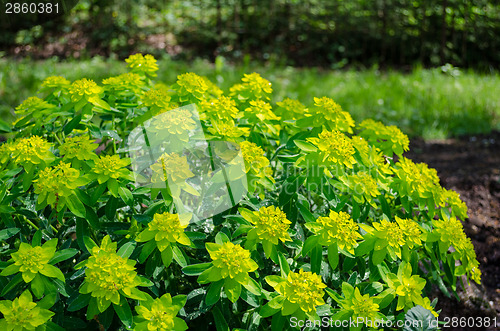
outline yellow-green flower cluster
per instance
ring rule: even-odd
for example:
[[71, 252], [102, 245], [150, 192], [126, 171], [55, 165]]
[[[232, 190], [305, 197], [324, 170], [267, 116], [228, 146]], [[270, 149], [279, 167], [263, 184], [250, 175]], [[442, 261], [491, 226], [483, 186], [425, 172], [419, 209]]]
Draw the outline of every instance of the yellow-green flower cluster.
[[319, 138], [307, 138], [307, 141], [311, 142], [319, 149], [320, 153], [321, 162], [343, 165], [351, 169], [356, 162], [354, 158], [355, 150], [350, 138], [341, 132], [339, 131], [331, 131], [325, 130], [317, 136]]
[[35, 135], [28, 138], [23, 138], [15, 141], [12, 150], [12, 157], [15, 162], [24, 166], [27, 171], [30, 172], [33, 166], [41, 164], [53, 158], [53, 155], [50, 150], [53, 145], [43, 138]]
[[150, 89], [144, 93], [141, 97], [141, 101], [146, 107], [150, 107], [152, 109], [153, 115], [159, 114], [160, 113], [171, 109], [177, 107], [176, 103], [171, 102], [171, 96], [166, 86], [160, 84], [156, 84], [155, 87]]
[[[136, 324], [134, 330], [139, 331], [157, 331], [170, 330], [183, 331], [188, 328], [184, 320], [177, 317], [176, 316], [185, 303], [185, 296], [181, 296], [172, 298], [170, 294], [167, 293], [158, 298], [146, 300], [135, 308], [138, 314], [134, 319], [136, 320]], [[178, 297], [182, 297], [183, 298], [177, 301]]]
[[59, 148], [59, 153], [66, 159], [71, 159], [75, 158], [82, 161], [96, 159], [97, 157], [93, 151], [98, 147], [86, 134], [81, 136], [69, 137], [65, 139], [65, 141]]
[[168, 137], [168, 140], [177, 139], [183, 142], [189, 142], [189, 133], [196, 128], [196, 122], [193, 120], [192, 115], [187, 109], [180, 108], [167, 111], [155, 117], [152, 121], [150, 129], [152, 132], [156, 132], [159, 137]]
[[12, 260], [15, 262], [2, 271], [1, 276], [8, 276], [16, 273], [21, 272], [23, 280], [27, 283], [31, 282], [38, 274], [41, 274], [48, 277], [57, 278], [64, 282], [64, 276], [60, 270], [49, 263], [49, 262], [54, 256], [56, 251], [57, 239], [49, 240], [42, 246], [32, 246], [26, 243], [21, 243], [18, 251], [11, 254]]
[[[189, 178], [194, 177], [194, 174], [190, 171], [186, 156], [181, 156], [176, 153], [165, 153], [158, 158], [158, 160], [151, 166], [152, 172], [153, 170], [152, 181], [154, 183], [164, 183], [167, 179], [172, 181], [176, 183], [184, 181]], [[167, 178], [164, 176], [167, 175]]]
[[198, 102], [203, 100], [208, 90], [208, 86], [204, 78], [194, 73], [191, 72], [183, 74], [177, 76], [177, 82], [172, 86], [177, 92], [177, 97], [180, 103], [191, 102]]
[[52, 88], [58, 90], [56, 89], [61, 89], [69, 87], [70, 83], [70, 81], [65, 78], [61, 76], [51, 76], [47, 78], [42, 82], [41, 86], [48, 89]]
[[319, 275], [311, 272], [304, 272], [301, 268], [298, 273], [293, 272], [289, 272], [287, 278], [275, 285], [274, 288], [279, 294], [286, 298], [281, 312], [286, 309], [288, 311], [284, 314], [291, 314], [298, 309], [300, 309], [309, 315], [314, 315], [317, 306], [325, 304], [323, 298], [325, 285]]
[[95, 162], [95, 164], [92, 170], [99, 183], [101, 184], [111, 179], [126, 178], [130, 173], [129, 169], [124, 168], [131, 163], [129, 159], [122, 159], [117, 155], [101, 155]]
[[107, 78], [102, 81], [102, 84], [109, 90], [113, 90], [117, 92], [130, 91], [135, 93], [139, 93], [140, 89], [145, 86], [145, 82], [143, 80], [142, 76], [136, 73], [126, 73], [116, 76]]
[[11, 159], [12, 158], [12, 154], [15, 149], [16, 145], [16, 141], [7, 141], [9, 142], [5, 142], [0, 145], [0, 164], [3, 165], [7, 164]]
[[399, 156], [403, 154], [403, 152], [409, 150], [409, 139], [400, 129], [395, 126], [386, 126], [382, 123], [371, 119], [367, 119], [360, 123], [358, 127], [361, 129], [360, 135], [381, 149], [385, 155], [392, 156], [393, 152]]
[[177, 242], [184, 245], [190, 245], [191, 243], [184, 231], [188, 224], [186, 221], [181, 222], [178, 214], [172, 214], [168, 212], [160, 214], [155, 214], [152, 221], [148, 225], [148, 227], [137, 236], [136, 241], [140, 242], [149, 241], [154, 239], [158, 248], [161, 252], [167, 248], [171, 243], [175, 243]]
[[370, 203], [373, 207], [375, 204], [373, 198], [381, 194], [378, 189], [377, 181], [369, 174], [365, 172], [360, 171], [358, 173], [341, 177], [341, 179], [348, 188], [353, 195], [354, 200], [359, 203], [363, 203], [366, 201]]
[[55, 108], [55, 106], [49, 103], [44, 100], [34, 96], [35, 97], [30, 97], [22, 102], [20, 105], [15, 108], [17, 115], [25, 115], [33, 113], [34, 116], [38, 116], [42, 115], [42, 112], [46, 110], [50, 110]]
[[467, 207], [465, 203], [460, 199], [460, 195], [456, 192], [452, 190], [448, 190], [441, 187], [439, 196], [440, 200], [439, 199], [439, 204], [441, 207], [450, 208], [454, 215], [462, 219], [467, 219]]
[[396, 176], [393, 181], [395, 188], [401, 195], [405, 195], [410, 197], [421, 206], [428, 205], [434, 207], [435, 203], [440, 201], [439, 196], [441, 192], [436, 169], [429, 168], [427, 164], [423, 163], [415, 164], [412, 160], [402, 157], [396, 164], [394, 168], [394, 172]]
[[[84, 179], [80, 179], [80, 172], [76, 169], [72, 168], [69, 163], [62, 162], [54, 167], [48, 167], [41, 171], [38, 179], [34, 180], [34, 185], [35, 193], [39, 194], [38, 201], [40, 203], [46, 200], [47, 204], [53, 205], [62, 197], [66, 198], [74, 194], [74, 189], [77, 187], [85, 184]], [[61, 203], [58, 206], [58, 211], [65, 204]]]
[[260, 99], [269, 100], [269, 96], [272, 92], [272, 84], [267, 80], [261, 77], [260, 74], [254, 72], [250, 74], [244, 74], [241, 84], [237, 84], [230, 88], [230, 95], [236, 97], [237, 100], [241, 101], [245, 101], [249, 99]]
[[[238, 109], [234, 100], [228, 97], [224, 96], [220, 96], [219, 98], [215, 99], [208, 100], [204, 100], [200, 105], [203, 116], [204, 115], [211, 119], [223, 121], [229, 121], [240, 117]], [[202, 119], [206, 119], [206, 117], [202, 117]]]
[[91, 102], [93, 98], [100, 98], [100, 95], [104, 92], [103, 88], [99, 86], [92, 80], [84, 78], [76, 81], [72, 83], [69, 89], [69, 93], [72, 101], [74, 102], [78, 102], [84, 99], [87, 101], [91, 100]]
[[433, 233], [437, 233], [439, 237], [441, 253], [445, 253], [451, 245], [456, 251], [456, 257], [460, 259], [465, 272], [469, 273], [474, 281], [480, 284], [480, 279], [481, 273], [478, 267], [479, 265], [471, 240], [466, 235], [461, 222], [454, 217], [445, 217], [444, 219], [432, 220], [434, 227]]
[[212, 127], [209, 127], [208, 130], [211, 134], [224, 138], [225, 141], [231, 141], [235, 142], [242, 139], [236, 139], [246, 135], [249, 133], [249, 128], [241, 128], [237, 126], [233, 120], [220, 120], [218, 121], [212, 121]]
[[319, 236], [319, 243], [324, 246], [330, 246], [333, 244], [337, 244], [339, 248], [354, 254], [354, 249], [357, 245], [357, 240], [362, 238], [359, 232], [359, 227], [352, 219], [349, 214], [342, 211], [338, 212], [331, 210], [328, 217], [320, 217], [314, 222], [305, 224], [306, 227]]
[[265, 175], [265, 169], [268, 169], [269, 164], [269, 160], [265, 157], [263, 149], [252, 142], [245, 141], [240, 144], [241, 151], [245, 162], [245, 169], [247, 173], [251, 172], [256, 175], [259, 176]]
[[364, 320], [362, 321], [371, 321], [372, 325], [375, 325], [375, 321], [379, 321], [382, 316], [379, 312], [379, 306], [376, 302], [374, 297], [371, 297], [367, 294], [362, 295], [358, 287], [354, 288], [350, 285], [348, 283], [344, 282], [342, 286], [344, 297], [338, 301], [341, 308], [349, 313], [349, 317], [353, 320], [357, 320], [359, 318]]
[[140, 74], [144, 74], [150, 77], [155, 77], [157, 76], [156, 72], [159, 68], [157, 64], [157, 60], [153, 56], [149, 54], [143, 55], [138, 53], [129, 56], [125, 61], [127, 63], [127, 67], [133, 71], [131, 72], [136, 72]]
[[12, 330], [20, 331], [27, 330], [37, 330], [50, 320], [54, 313], [37, 305], [33, 300], [31, 293], [26, 289], [17, 299], [16, 297], [13, 301], [5, 300], [0, 301], [0, 311], [4, 317], [0, 321], [0, 329], [9, 331]]
[[397, 216], [396, 215], [395, 219], [401, 230], [402, 230], [405, 243], [411, 249], [415, 246], [421, 246], [423, 229], [418, 223], [411, 219], [402, 219]]
[[313, 116], [313, 124], [316, 126], [321, 126], [326, 125], [329, 129], [334, 131], [338, 130], [339, 131], [353, 133], [352, 129], [355, 125], [355, 123], [351, 116], [348, 112], [342, 110], [341, 106], [331, 99], [327, 97], [318, 98], [314, 97], [314, 107], [310, 108], [310, 112]]
[[295, 99], [286, 98], [282, 101], [276, 103], [279, 107], [276, 112], [285, 120], [295, 120], [303, 118], [307, 115], [309, 115], [309, 112], [305, 105], [304, 105], [299, 101]]
[[204, 76], [202, 76], [202, 77], [207, 85], [208, 86], [207, 93], [212, 96], [216, 98], [218, 98], [223, 95], [224, 92], [214, 83], [206, 77]]
[[248, 219], [251, 223], [255, 225], [254, 230], [250, 230], [256, 232], [257, 238], [263, 241], [269, 242], [274, 245], [277, 245], [279, 241], [285, 242], [286, 241], [292, 241], [288, 232], [287, 232], [291, 223], [287, 218], [285, 213], [275, 206], [271, 206], [267, 207], [262, 207], [257, 211], [251, 213], [255, 216]]
[[144, 299], [142, 292], [137, 289], [142, 283], [134, 268], [136, 261], [121, 257], [116, 253], [117, 243], [111, 241], [110, 237], [108, 235], [102, 240], [101, 247], [95, 246], [91, 249], [91, 255], [85, 262], [85, 279], [81, 287], [79, 292], [83, 294], [91, 293], [91, 296], [97, 298], [98, 311], [103, 312], [112, 303], [119, 305], [121, 295], [134, 299], [140, 300]]
[[250, 280], [248, 273], [257, 270], [258, 266], [256, 262], [251, 259], [250, 252], [239, 245], [236, 245], [230, 242], [226, 242], [221, 245], [213, 243], [207, 243], [206, 246], [212, 260], [213, 267], [212, 272], [216, 274], [213, 279], [221, 279], [230, 278], [243, 285], [247, 285]]
[[398, 300], [396, 310], [411, 308], [414, 304], [419, 305], [423, 303], [423, 300], [421, 296], [422, 290], [425, 286], [426, 280], [417, 275], [412, 275], [412, 270], [411, 265], [403, 261], [399, 267], [397, 275], [390, 273], [387, 274], [387, 284], [395, 293], [398, 296]]
[[249, 101], [250, 107], [245, 109], [245, 117], [250, 119], [257, 118], [261, 121], [278, 120], [281, 118], [275, 115], [270, 104], [262, 100]]
[[[375, 229], [374, 236], [380, 239], [378, 240], [386, 245], [380, 245], [379, 249], [383, 249], [388, 246], [390, 247], [399, 258], [401, 258], [401, 247], [406, 244], [405, 235], [402, 230], [398, 223], [394, 222], [390, 222], [384, 219], [379, 222], [375, 222], [372, 224]], [[378, 250], [376, 246], [374, 250]]]

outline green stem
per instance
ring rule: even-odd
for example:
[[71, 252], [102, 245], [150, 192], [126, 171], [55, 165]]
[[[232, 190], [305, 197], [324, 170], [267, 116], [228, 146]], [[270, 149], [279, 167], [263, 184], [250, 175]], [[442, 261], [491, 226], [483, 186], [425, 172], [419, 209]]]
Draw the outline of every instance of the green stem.
[[37, 230], [39, 230], [39, 227], [35, 225], [32, 221], [26, 218], [25, 217], [25, 221], [30, 225]]

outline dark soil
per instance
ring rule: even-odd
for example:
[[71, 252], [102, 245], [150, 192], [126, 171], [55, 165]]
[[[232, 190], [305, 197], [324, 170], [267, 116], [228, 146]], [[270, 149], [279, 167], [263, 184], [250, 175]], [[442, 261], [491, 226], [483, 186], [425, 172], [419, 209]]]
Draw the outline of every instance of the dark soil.
[[464, 230], [473, 242], [482, 273], [482, 285], [477, 285], [472, 282], [461, 287], [458, 292], [461, 300], [446, 297], [437, 290], [435, 294], [439, 299], [437, 308], [442, 309], [440, 321], [447, 317], [485, 317], [496, 318], [498, 327], [490, 326], [489, 328], [449, 327], [454, 330], [500, 330], [500, 180], [500, 131], [489, 134], [436, 141], [424, 141], [418, 138], [413, 140], [410, 145], [410, 151], [404, 155], [417, 162], [424, 162], [437, 170], [441, 183], [445, 188], [457, 191], [468, 207], [468, 214], [469, 218], [463, 221]]

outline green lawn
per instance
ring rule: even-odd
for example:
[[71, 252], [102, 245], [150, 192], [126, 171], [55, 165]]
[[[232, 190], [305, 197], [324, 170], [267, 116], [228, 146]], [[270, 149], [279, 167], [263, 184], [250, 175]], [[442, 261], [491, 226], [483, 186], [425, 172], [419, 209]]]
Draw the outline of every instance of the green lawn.
[[[311, 104], [314, 96], [327, 96], [332, 98], [350, 112], [357, 121], [367, 118], [374, 118], [388, 124], [398, 125], [404, 132], [412, 136], [421, 136], [427, 139], [433, 139], [465, 134], [483, 133], [500, 127], [500, 99], [497, 95], [500, 90], [500, 74], [482, 75], [467, 71], [432, 69], [417, 68], [410, 75], [397, 72], [380, 72], [373, 69], [362, 71], [337, 71], [268, 66], [253, 64], [245, 66], [215, 65], [200, 60], [193, 63], [177, 62], [166, 59], [160, 60], [159, 80], [169, 83], [174, 82], [177, 74], [191, 71], [207, 76], [219, 85], [226, 89], [240, 79], [243, 74], [256, 71], [273, 83], [274, 93], [274, 101], [279, 101], [285, 97], [297, 98], [307, 105]], [[52, 75], [62, 75], [71, 80], [88, 77], [100, 82], [104, 78], [127, 71], [125, 63], [115, 60], [105, 60], [97, 58], [91, 60], [58, 62], [54, 60], [39, 61], [0, 59], [0, 113], [5, 121], [13, 120], [13, 108], [19, 104], [26, 98], [36, 93], [39, 83], [46, 77]]]

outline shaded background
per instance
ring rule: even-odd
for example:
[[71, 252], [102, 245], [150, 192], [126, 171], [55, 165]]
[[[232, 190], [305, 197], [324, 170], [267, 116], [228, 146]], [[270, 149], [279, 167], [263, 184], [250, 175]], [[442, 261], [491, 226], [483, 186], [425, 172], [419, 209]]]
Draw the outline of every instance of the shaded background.
[[[332, 0], [186, 0], [182, 1], [126, 0], [81, 0], [69, 15], [64, 15], [44, 25], [26, 28], [26, 19], [13, 27], [7, 22], [0, 23], [4, 31], [0, 37], [0, 47], [10, 55], [28, 55], [35, 58], [54, 56], [71, 57], [88, 57], [98, 54], [106, 56], [115, 54], [122, 58], [134, 51], [157, 49], [157, 54], [165, 50], [176, 58], [189, 59], [198, 56], [213, 60], [219, 54], [234, 60], [242, 59], [247, 55], [260, 60], [271, 60], [296, 66], [318, 65], [339, 68], [347, 65], [368, 66], [372, 65], [406, 67], [417, 62], [425, 66], [449, 64], [462, 67], [472, 67], [482, 70], [498, 69], [500, 62], [500, 2], [496, 0], [352, 0], [348, 1]], [[60, 1], [71, 8], [75, 1]]]

